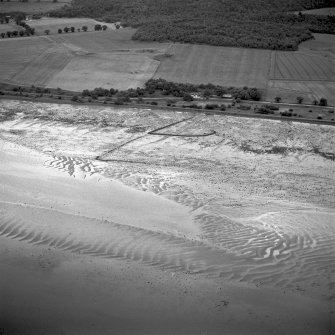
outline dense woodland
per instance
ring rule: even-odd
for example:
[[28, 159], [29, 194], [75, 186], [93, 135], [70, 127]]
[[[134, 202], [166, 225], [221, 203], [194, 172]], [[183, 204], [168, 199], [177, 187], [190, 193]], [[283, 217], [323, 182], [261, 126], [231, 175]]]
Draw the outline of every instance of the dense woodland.
[[62, 17], [90, 17], [109, 22], [120, 22], [125, 26], [130, 26], [138, 28], [133, 38], [138, 40], [159, 41], [169, 41], [229, 46], [237, 46], [283, 50], [295, 50], [300, 42], [312, 38], [311, 32], [326, 33], [335, 33], [335, 16], [297, 15], [289, 12], [315, 8], [330, 7], [335, 7], [335, 0], [198, 0], [74, 0], [71, 6], [67, 6], [62, 9], [51, 12], [51, 16]]

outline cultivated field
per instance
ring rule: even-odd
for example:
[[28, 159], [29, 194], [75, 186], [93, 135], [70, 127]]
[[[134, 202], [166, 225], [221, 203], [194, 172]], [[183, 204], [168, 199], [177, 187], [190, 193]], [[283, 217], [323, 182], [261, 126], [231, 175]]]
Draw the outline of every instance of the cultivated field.
[[[150, 78], [163, 78], [174, 82], [208, 83], [240, 87], [246, 86], [264, 89], [263, 99], [272, 100], [277, 96], [282, 97], [283, 102], [296, 103], [296, 96], [302, 96], [305, 103], [312, 103], [313, 99], [327, 98], [329, 104], [333, 104], [335, 73], [335, 36], [315, 34], [315, 40], [304, 42], [298, 52], [289, 52], [195, 45], [135, 41], [130, 38], [136, 30], [127, 28], [116, 30], [111, 28], [104, 32], [82, 32], [55, 34], [27, 38], [1, 39], [0, 58], [0, 81], [16, 84], [31, 84], [80, 91], [86, 88], [91, 89], [97, 87], [125, 89], [141, 86]], [[57, 27], [59, 21], [52, 19], [43, 19], [35, 22], [42, 35], [46, 28]], [[61, 19], [62, 25], [67, 26], [76, 25], [81, 26], [96, 21], [84, 19]]]
[[267, 50], [261, 50], [211, 46], [199, 45], [174, 44], [167, 52], [169, 56], [161, 59], [161, 63], [155, 75], [155, 79], [161, 77], [170, 81], [196, 83], [194, 84], [206, 83], [221, 84], [219, 85], [240, 87], [244, 86], [262, 88], [266, 87], [268, 73], [270, 64], [270, 56], [271, 52]]
[[275, 65], [272, 74], [271, 79], [282, 80], [309, 81], [316, 81], [314, 80], [323, 81], [335, 81], [335, 60], [322, 56], [318, 56], [314, 54], [309, 54], [302, 52], [275, 52]]
[[58, 0], [57, 2], [53, 2], [53, 0], [40, 0], [42, 1], [31, 0], [28, 2], [21, 2], [17, 0], [12, 0], [8, 2], [5, 0], [2, 2], [0, 2], [0, 13], [4, 13], [20, 11], [24, 12], [28, 14], [44, 13], [54, 9], [58, 9], [71, 2], [71, 0]]
[[324, 34], [314, 34], [315, 39], [302, 43], [298, 52], [284, 52], [274, 51], [272, 54], [272, 61], [267, 90], [265, 95], [267, 100], [272, 100], [277, 96], [281, 97], [284, 102], [295, 103], [297, 95], [303, 97], [305, 103], [310, 103], [323, 97], [327, 99], [329, 105], [334, 105], [335, 101], [334, 97], [335, 89], [335, 36]]

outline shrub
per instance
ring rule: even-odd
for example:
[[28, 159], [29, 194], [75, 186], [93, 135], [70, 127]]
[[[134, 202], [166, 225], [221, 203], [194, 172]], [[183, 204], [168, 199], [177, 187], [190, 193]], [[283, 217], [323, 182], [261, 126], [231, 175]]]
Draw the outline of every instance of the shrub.
[[321, 106], [327, 106], [328, 105], [327, 100], [328, 99], [322, 98], [321, 97], [319, 104]]
[[303, 101], [303, 97], [299, 96], [296, 98], [298, 103], [301, 104]]
[[292, 112], [288, 111], [284, 111], [280, 112], [281, 115], [287, 117], [291, 117], [292, 116]]
[[72, 95], [71, 101], [77, 102], [79, 99], [77, 95], [73, 96]]
[[190, 95], [192, 94], [186, 93], [183, 95], [183, 100], [186, 101], [192, 101], [195, 99]]
[[322, 115], [319, 114], [317, 117], [317, 119], [321, 120], [322, 119]]

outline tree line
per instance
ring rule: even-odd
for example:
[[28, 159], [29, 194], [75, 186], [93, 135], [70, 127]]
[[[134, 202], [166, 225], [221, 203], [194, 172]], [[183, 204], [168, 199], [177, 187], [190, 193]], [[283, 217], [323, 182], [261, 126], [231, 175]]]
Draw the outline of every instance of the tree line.
[[241, 88], [231, 87], [225, 87], [208, 83], [209, 84], [198, 84], [198, 85], [186, 83], [177, 83], [168, 81], [160, 78], [161, 79], [151, 79], [146, 82], [144, 88], [131, 88], [127, 90], [121, 91], [114, 89], [96, 88], [92, 90], [85, 89], [82, 93], [82, 97], [90, 97], [93, 99], [98, 99], [98, 97], [110, 97], [114, 96], [126, 102], [130, 101], [131, 98], [139, 98], [147, 96], [171, 96], [181, 98], [186, 101], [192, 101], [193, 99], [192, 94], [198, 93], [206, 99], [213, 97], [222, 98], [226, 95], [228, 95], [235, 99], [260, 101], [261, 97], [261, 92], [256, 88], [251, 88], [245, 87]]
[[327, 33], [335, 34], [335, 18], [331, 16], [305, 15], [296, 15], [289, 12], [329, 6], [335, 6], [335, 0], [238, 0], [182, 0], [98, 0], [94, 1], [88, 0], [73, 0], [72, 5], [51, 12], [50, 16], [63, 17], [90, 17], [107, 22], [120, 22], [124, 26], [139, 28], [132, 38], [140, 40], [157, 41], [169, 41], [229, 46], [236, 46], [282, 50], [295, 50], [302, 41], [312, 38], [312, 32]]

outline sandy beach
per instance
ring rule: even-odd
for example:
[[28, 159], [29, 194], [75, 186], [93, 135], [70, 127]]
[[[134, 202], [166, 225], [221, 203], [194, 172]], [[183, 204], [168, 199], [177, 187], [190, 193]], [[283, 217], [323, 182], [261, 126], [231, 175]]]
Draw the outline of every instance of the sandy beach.
[[[334, 127], [251, 119], [241, 120], [233, 117], [197, 116], [167, 130], [169, 135], [147, 135], [149, 131], [191, 117], [185, 113], [142, 110], [117, 111], [109, 107], [82, 107], [14, 101], [0, 101], [0, 259], [0, 329], [3, 334], [239, 334], [331, 334], [334, 330], [335, 246], [335, 188]], [[215, 136], [174, 138], [171, 134], [200, 133], [215, 129]], [[94, 159], [103, 154], [103, 160]]]

